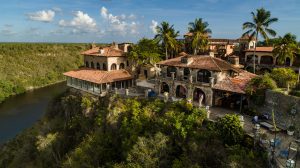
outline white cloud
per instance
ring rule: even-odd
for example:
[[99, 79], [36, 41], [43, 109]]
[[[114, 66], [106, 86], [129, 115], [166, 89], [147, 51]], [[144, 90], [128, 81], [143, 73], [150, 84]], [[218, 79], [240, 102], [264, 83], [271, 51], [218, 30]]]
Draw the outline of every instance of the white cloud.
[[130, 14], [128, 17], [128, 19], [132, 19], [133, 20], [137, 18], [134, 14]]
[[156, 27], [157, 29], [158, 23], [158, 22], [154, 20], [153, 19], [149, 28], [152, 30], [153, 34], [156, 34], [157, 32]]
[[132, 14], [127, 17], [125, 14], [119, 15], [119, 16], [109, 13], [108, 9], [104, 7], [102, 7], [100, 11], [102, 18], [103, 18], [108, 22], [107, 29], [108, 31], [120, 34], [120, 35], [133, 34], [137, 34], [139, 33], [138, 28], [139, 28], [139, 24], [137, 22], [131, 21], [131, 22], [126, 20], [129, 19], [135, 19], [135, 16]]
[[68, 27], [72, 28], [72, 32], [75, 33], [82, 33], [95, 32], [99, 31], [97, 29], [97, 25], [94, 19], [89, 16], [88, 14], [81, 12], [83, 11], [78, 11], [73, 15], [75, 15], [73, 19], [70, 21], [60, 20], [58, 24], [62, 27]]
[[34, 13], [31, 13], [27, 14], [28, 18], [31, 20], [45, 22], [49, 22], [53, 21], [53, 20], [55, 16], [55, 12], [52, 10], [41, 10], [43, 11], [38, 11]]

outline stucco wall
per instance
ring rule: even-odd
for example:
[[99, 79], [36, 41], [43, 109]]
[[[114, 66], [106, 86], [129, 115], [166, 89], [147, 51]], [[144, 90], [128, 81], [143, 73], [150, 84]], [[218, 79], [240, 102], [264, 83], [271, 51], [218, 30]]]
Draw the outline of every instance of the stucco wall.
[[[298, 97], [293, 96], [285, 95], [282, 93], [277, 92], [269, 90], [266, 92], [266, 96], [265, 103], [262, 107], [257, 107], [257, 108], [260, 112], [270, 114], [268, 115], [272, 116], [272, 110], [274, 106], [275, 118], [277, 125], [282, 126], [280, 127], [286, 128], [294, 123], [296, 127], [296, 129], [300, 130], [300, 98]], [[291, 111], [292, 107], [295, 107], [297, 111], [296, 115], [291, 115]]]
[[124, 63], [125, 67], [123, 68], [127, 68], [127, 58], [125, 57], [108, 57], [107, 60], [108, 68], [109, 72], [111, 69], [111, 65], [115, 63], [117, 66], [117, 70], [119, 70], [120, 64], [123, 63]]
[[100, 69], [103, 69], [103, 64], [104, 62], [107, 66], [107, 57], [91, 56], [84, 56], [84, 64], [85, 66], [87, 61], [89, 63], [89, 67], [91, 66], [91, 62], [93, 62], [95, 67], [95, 69], [98, 62], [100, 65]]

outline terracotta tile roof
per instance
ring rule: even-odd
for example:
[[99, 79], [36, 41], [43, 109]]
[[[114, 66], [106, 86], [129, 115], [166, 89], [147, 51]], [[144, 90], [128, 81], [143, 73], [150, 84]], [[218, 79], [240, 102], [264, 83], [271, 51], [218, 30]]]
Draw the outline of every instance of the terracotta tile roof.
[[[103, 47], [105, 48], [99, 47], [95, 47], [86, 51], [82, 52], [83, 55], [101, 56], [107, 57], [112, 56], [120, 57], [121, 56], [125, 56], [125, 52], [113, 46], [109, 46], [111, 47]], [[102, 53], [101, 51], [102, 49]]]
[[[256, 51], [259, 52], [272, 52], [273, 51], [273, 47], [256, 47]], [[244, 50], [247, 51], [252, 51], [253, 53], [254, 49], [255, 48], [251, 48], [251, 49]]]
[[84, 68], [80, 69], [67, 72], [64, 73], [65, 76], [71, 77], [87, 81], [99, 84], [104, 83], [109, 83], [111, 82], [124, 80], [131, 79], [133, 78], [129, 72], [125, 70], [120, 70], [106, 71], [93, 69], [87, 68]]
[[217, 82], [213, 87], [213, 89], [221, 90], [226, 91], [243, 94], [245, 94], [245, 89], [247, 85], [250, 81], [250, 80], [256, 76], [256, 75], [247, 71], [243, 70], [241, 70], [238, 76], [234, 77], [227, 77], [221, 81]]
[[[185, 56], [180, 56], [175, 58], [162, 61], [157, 63], [157, 64], [162, 65], [172, 66], [179, 67], [186, 67], [198, 69], [203, 69], [215, 71], [234, 70], [232, 71], [238, 72], [241, 70], [236, 68], [235, 68], [229, 63], [221, 59], [214, 57], [213, 57], [206, 55], [189, 55]], [[188, 57], [192, 58], [193, 61], [192, 62], [188, 64], [180, 62], [182, 57]]]

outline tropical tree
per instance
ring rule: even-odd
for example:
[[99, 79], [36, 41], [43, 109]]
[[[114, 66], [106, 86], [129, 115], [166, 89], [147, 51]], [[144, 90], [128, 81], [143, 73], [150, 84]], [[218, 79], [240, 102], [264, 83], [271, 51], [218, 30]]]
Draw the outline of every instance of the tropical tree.
[[136, 65], [150, 64], [153, 65], [157, 62], [161, 60], [161, 49], [159, 43], [158, 45], [158, 40], [154, 39], [141, 38], [143, 39], [139, 40], [137, 44], [133, 46], [133, 49], [129, 52], [128, 56], [131, 61]]
[[286, 59], [289, 58], [290, 58], [290, 61], [293, 62], [295, 58], [296, 54], [300, 52], [296, 39], [296, 36], [290, 33], [288, 33], [283, 36], [285, 37], [279, 37], [279, 39], [277, 43], [275, 43], [273, 53], [273, 55], [277, 57], [277, 61], [281, 64], [284, 64]]
[[188, 30], [190, 31], [188, 32], [192, 34], [192, 47], [194, 50], [194, 55], [196, 55], [199, 48], [202, 52], [205, 51], [207, 49], [208, 43], [208, 38], [211, 33], [212, 33], [211, 29], [208, 28], [208, 23], [203, 21], [202, 18], [196, 18], [194, 22], [190, 22], [189, 25]]
[[[271, 13], [263, 8], [261, 8], [256, 10], [256, 13], [252, 12], [251, 11], [252, 18], [252, 22], [247, 22], [243, 23], [243, 30], [247, 29], [247, 31], [242, 35], [250, 35], [249, 41], [250, 40], [255, 39], [257, 43], [260, 34], [265, 40], [268, 40], [269, 39], [268, 35], [270, 35], [274, 37], [276, 36], [276, 32], [272, 29], [268, 27], [273, 23], [278, 21], [278, 18], [271, 18]], [[253, 54], [253, 64], [254, 74], [255, 72], [255, 57], [256, 49], [256, 45], [255, 43]]]
[[168, 50], [177, 50], [178, 48], [178, 43], [176, 39], [179, 35], [179, 31], [175, 31], [174, 26], [175, 25], [170, 25], [169, 23], [164, 21], [164, 22], [161, 23], [161, 25], [156, 27], [157, 33], [155, 36], [155, 40], [156, 39], [160, 42], [161, 42], [165, 49], [165, 54], [167, 60], [168, 58]]

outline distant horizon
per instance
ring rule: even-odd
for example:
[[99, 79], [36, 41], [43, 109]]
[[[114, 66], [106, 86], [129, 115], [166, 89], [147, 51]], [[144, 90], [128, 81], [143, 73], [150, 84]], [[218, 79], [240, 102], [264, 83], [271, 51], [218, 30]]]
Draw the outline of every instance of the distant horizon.
[[152, 0], [140, 2], [136, 0], [92, 0], [88, 1], [79, 0], [75, 0], [71, 3], [66, 0], [46, 0], [41, 3], [37, 0], [19, 1], [21, 0], [12, 0], [7, 2], [0, 8], [3, 14], [0, 20], [0, 41], [4, 42], [33, 43], [105, 43], [129, 41], [135, 43], [142, 38], [153, 38], [155, 34], [155, 26], [159, 25], [162, 21], [166, 21], [173, 25], [176, 30], [180, 31], [180, 39], [187, 31], [188, 23], [193, 21], [197, 18], [201, 18], [209, 23], [209, 27], [212, 31], [212, 38], [219, 38], [236, 39], [240, 37], [244, 31], [242, 29], [242, 24], [247, 21], [251, 21], [251, 12], [259, 8], [263, 7], [267, 10], [271, 11], [271, 17], [276, 17], [280, 20], [270, 26], [277, 31], [277, 37], [289, 33], [295, 34], [298, 42], [300, 37], [300, 10], [296, 9], [300, 6], [300, 0], [294, 0], [277, 1], [273, 0], [247, 0], [243, 1], [233, 0], [192, 0], [175, 2], [168, 0], [162, 2], [158, 0]]

